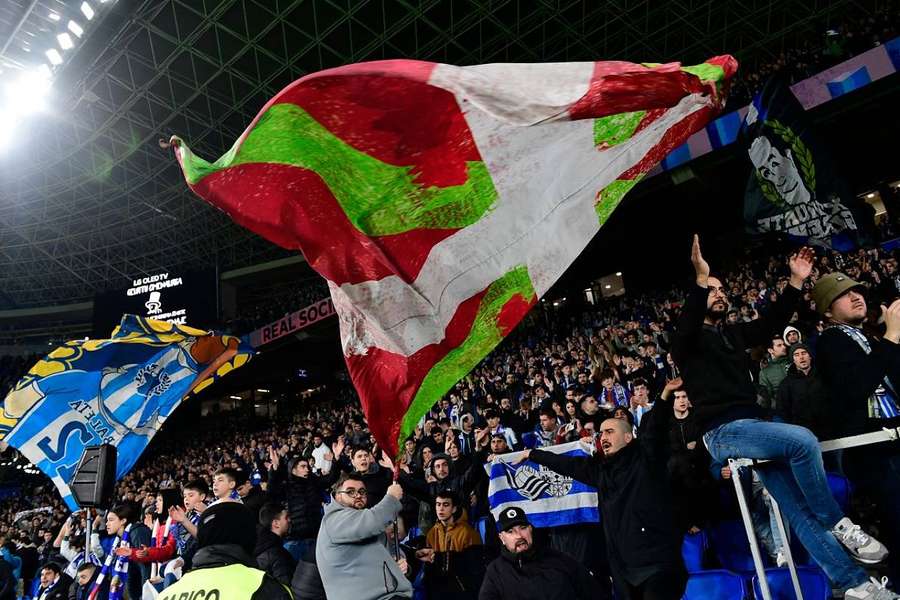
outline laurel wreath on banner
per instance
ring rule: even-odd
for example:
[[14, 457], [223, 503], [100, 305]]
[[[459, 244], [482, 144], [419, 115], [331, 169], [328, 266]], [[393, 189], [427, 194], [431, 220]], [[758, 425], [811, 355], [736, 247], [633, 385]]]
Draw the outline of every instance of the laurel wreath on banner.
[[[804, 183], [813, 195], [815, 194], [816, 182], [815, 164], [812, 153], [800, 137], [789, 127], [776, 120], [769, 120], [764, 122], [789, 145], [793, 157], [799, 168]], [[787, 204], [778, 193], [774, 185], [762, 177], [757, 170], [753, 170], [764, 197], [779, 208], [787, 208]]]

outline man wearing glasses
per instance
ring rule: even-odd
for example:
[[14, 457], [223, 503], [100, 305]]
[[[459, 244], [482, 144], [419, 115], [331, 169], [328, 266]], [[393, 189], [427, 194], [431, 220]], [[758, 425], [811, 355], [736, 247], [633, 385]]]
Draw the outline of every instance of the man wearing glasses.
[[344, 474], [332, 489], [334, 501], [326, 506], [317, 539], [316, 558], [322, 582], [329, 600], [386, 600], [390, 598], [412, 598], [412, 585], [406, 577], [408, 566], [405, 559], [395, 560], [388, 551], [385, 530], [397, 517], [402, 507], [403, 490], [399, 484], [391, 483], [383, 499], [368, 509], [365, 483], [353, 475]]

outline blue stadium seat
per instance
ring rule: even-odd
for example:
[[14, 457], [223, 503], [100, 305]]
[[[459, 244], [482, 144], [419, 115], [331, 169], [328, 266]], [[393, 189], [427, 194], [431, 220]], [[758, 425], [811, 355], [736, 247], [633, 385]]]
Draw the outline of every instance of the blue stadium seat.
[[[832, 595], [830, 584], [824, 573], [817, 567], [798, 566], [797, 570], [801, 588], [805, 600], [829, 600]], [[789, 570], [785, 568], [766, 569], [766, 577], [769, 584], [772, 600], [794, 600], [795, 596]], [[755, 600], [761, 600], [763, 597], [760, 590], [758, 576], [753, 576], [752, 583]]]
[[726, 570], [710, 570], [690, 573], [686, 590], [682, 600], [741, 600], [745, 597], [746, 591], [744, 580], [738, 575]]
[[849, 509], [851, 498], [851, 485], [847, 478], [835, 473], [827, 473], [828, 484], [832, 494], [836, 501], [844, 512]]
[[752, 556], [743, 523], [737, 520], [730, 520], [717, 523], [709, 531], [709, 542], [723, 568], [736, 572], [753, 572], [754, 566]]
[[686, 534], [683, 539], [682, 552], [683, 559], [688, 572], [691, 573], [703, 570], [703, 559], [705, 551], [708, 547], [708, 539], [704, 530], [696, 534]]

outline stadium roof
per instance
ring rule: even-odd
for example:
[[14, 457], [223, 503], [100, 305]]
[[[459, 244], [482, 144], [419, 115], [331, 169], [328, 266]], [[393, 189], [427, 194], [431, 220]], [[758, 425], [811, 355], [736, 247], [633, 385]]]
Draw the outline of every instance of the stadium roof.
[[96, 291], [123, 286], [133, 277], [167, 267], [232, 269], [287, 254], [240, 228], [189, 193], [170, 152], [159, 148], [157, 140], [178, 133], [206, 158], [216, 158], [231, 145], [266, 101], [288, 83], [310, 72], [353, 62], [404, 57], [459, 64], [495, 62], [615, 59], [695, 62], [716, 54], [733, 53], [746, 65], [775, 58], [783, 50], [808, 40], [819, 40], [825, 28], [882, 7], [883, 1], [731, 1], [467, 0], [88, 0], [5, 0], [0, 5], [0, 102], [18, 100], [24, 114], [34, 107], [21, 92], [19, 76], [41, 67], [53, 79], [46, 109], [11, 121], [0, 116], [0, 309], [71, 303], [90, 298]]

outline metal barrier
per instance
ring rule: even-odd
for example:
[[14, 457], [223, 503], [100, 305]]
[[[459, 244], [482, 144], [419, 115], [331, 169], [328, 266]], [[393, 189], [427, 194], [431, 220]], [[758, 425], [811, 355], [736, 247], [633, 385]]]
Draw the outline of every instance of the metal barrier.
[[[748, 504], [741, 482], [739, 469], [743, 467], [751, 468], [772, 461], [741, 458], [728, 460], [732, 475], [732, 479], [741, 513], [761, 591], [764, 600], [772, 600], [759, 546], [753, 526]], [[820, 443], [821, 451], [826, 452], [900, 440], [900, 428], [884, 429], [880, 431], [830, 440]], [[786, 527], [776, 500], [770, 493], [769, 496], [772, 507], [784, 545], [784, 552], [797, 600], [803, 600], [803, 596], [788, 540]]]

